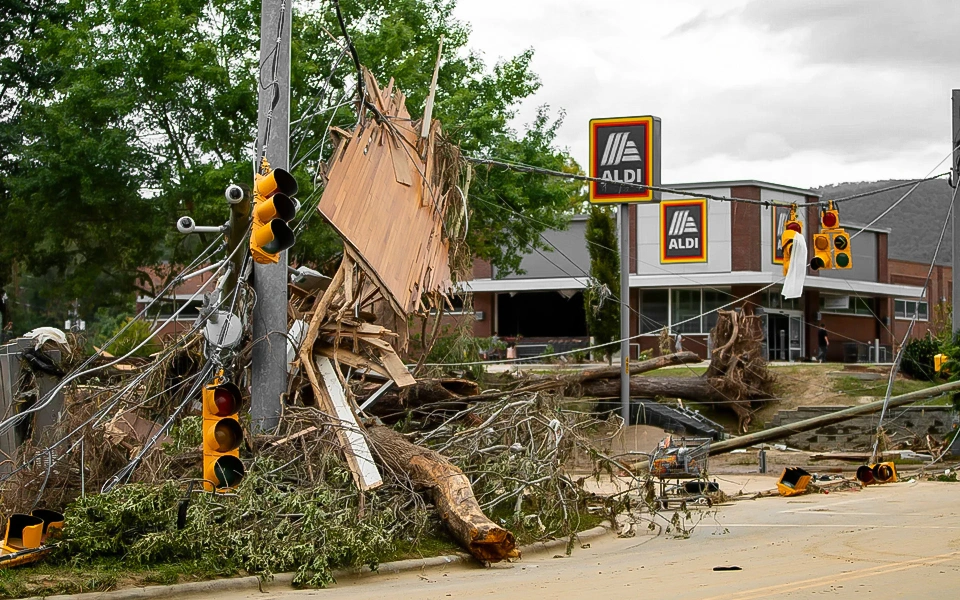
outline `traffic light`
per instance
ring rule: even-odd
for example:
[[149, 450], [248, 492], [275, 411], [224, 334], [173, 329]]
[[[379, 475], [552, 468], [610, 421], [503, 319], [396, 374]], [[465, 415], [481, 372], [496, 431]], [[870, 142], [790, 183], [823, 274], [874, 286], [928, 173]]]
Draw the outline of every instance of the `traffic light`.
[[810, 268], [815, 271], [821, 269], [829, 269], [833, 268], [832, 256], [830, 249], [831, 242], [828, 234], [822, 233], [815, 233], [813, 237], [814, 256], [810, 262]]
[[789, 217], [785, 223], [783, 232], [781, 235], [781, 245], [783, 253], [783, 275], [786, 276], [788, 272], [792, 254], [793, 238], [797, 235], [802, 233], [802, 225], [797, 219], [794, 205], [791, 209]]
[[253, 220], [250, 244], [251, 252], [255, 261], [262, 264], [277, 263], [281, 252], [294, 245], [295, 236], [288, 223], [296, 214], [298, 206], [293, 197], [298, 192], [298, 186], [294, 177], [284, 169], [269, 169], [269, 165], [264, 161], [266, 175], [255, 174]]
[[831, 232], [832, 243], [834, 250], [834, 268], [841, 269], [848, 269], [852, 268], [852, 262], [850, 250], [850, 236], [842, 229], [836, 232]]
[[868, 465], [864, 465], [858, 468], [856, 473], [856, 477], [863, 485], [867, 485], [893, 482], [897, 482], [898, 480], [895, 464], [892, 462], [885, 462]]
[[239, 458], [239, 448], [244, 438], [238, 415], [241, 405], [241, 396], [239, 388], [231, 383], [220, 383], [205, 386], [202, 395], [203, 433], [203, 468], [204, 488], [208, 491], [228, 489], [235, 487], [244, 476], [245, 470]]
[[814, 235], [814, 256], [811, 260], [809, 265], [812, 270], [827, 269], [852, 269], [851, 244], [850, 236], [840, 226], [839, 211], [835, 209], [831, 200], [827, 209], [822, 209], [820, 219], [821, 223], [820, 232]]

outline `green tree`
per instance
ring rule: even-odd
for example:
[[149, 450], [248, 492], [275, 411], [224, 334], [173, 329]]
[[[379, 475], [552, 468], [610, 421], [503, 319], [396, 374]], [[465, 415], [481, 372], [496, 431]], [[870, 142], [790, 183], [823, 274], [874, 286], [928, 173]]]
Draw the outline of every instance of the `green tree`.
[[[127, 304], [133, 291], [154, 292], [141, 267], [185, 261], [213, 239], [212, 234], [181, 236], [173, 230], [177, 216], [188, 215], [204, 225], [223, 222], [228, 214], [221, 192], [230, 181], [250, 181], [259, 85], [268, 85], [269, 69], [258, 70], [260, 2], [249, 0], [34, 0], [13, 3], [4, 22], [3, 98], [17, 108], [0, 122], [3, 147], [0, 183], [0, 287], [10, 284], [14, 267], [23, 273], [54, 278], [65, 300], [79, 299], [88, 320], [99, 306]], [[415, 118], [421, 112], [441, 36], [445, 42], [434, 115], [443, 122], [445, 133], [469, 155], [490, 155], [554, 169], [577, 170], [571, 158], [553, 145], [560, 118], [543, 108], [521, 134], [509, 127], [519, 103], [538, 89], [539, 82], [530, 69], [532, 50], [488, 67], [467, 49], [468, 29], [453, 18], [454, 0], [346, 0], [341, 4], [360, 58], [384, 84], [391, 76], [408, 96], [407, 104]], [[301, 183], [304, 219], [292, 257], [300, 262], [321, 263], [340, 248], [338, 239], [312, 210], [319, 193], [316, 164], [330, 153], [327, 125], [352, 127], [357, 117], [351, 100], [356, 90], [356, 73], [329, 2], [296, 3], [293, 32], [291, 162]], [[472, 176], [469, 243], [476, 254], [493, 262], [502, 274], [518, 269], [522, 253], [543, 245], [539, 233], [547, 227], [563, 227], [575, 188], [567, 181], [483, 168]]]
[[[593, 205], [590, 210], [585, 236], [591, 261], [590, 273], [591, 277], [591, 284], [583, 293], [588, 329], [596, 344], [608, 344], [619, 339], [620, 331], [620, 305], [616, 297], [616, 292], [619, 288], [619, 280], [620, 260], [614, 220], [609, 207]], [[612, 344], [604, 348], [604, 353], [609, 363], [616, 348]]]

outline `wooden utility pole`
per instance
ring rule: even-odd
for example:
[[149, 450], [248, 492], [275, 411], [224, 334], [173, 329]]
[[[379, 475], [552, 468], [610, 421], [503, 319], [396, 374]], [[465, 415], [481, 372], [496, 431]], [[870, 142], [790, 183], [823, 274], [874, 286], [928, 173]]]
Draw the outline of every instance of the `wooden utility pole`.
[[[251, 407], [252, 427], [255, 432], [271, 431], [277, 427], [281, 411], [281, 397], [286, 388], [287, 302], [287, 254], [285, 250], [277, 264], [254, 264], [253, 285], [257, 297], [253, 313], [253, 330]], [[273, 168], [289, 169], [289, 97], [292, 16], [291, 2], [284, 0], [262, 0], [260, 66], [257, 73], [259, 95], [258, 116], [258, 129], [254, 167], [259, 170], [262, 158], [266, 158]]]

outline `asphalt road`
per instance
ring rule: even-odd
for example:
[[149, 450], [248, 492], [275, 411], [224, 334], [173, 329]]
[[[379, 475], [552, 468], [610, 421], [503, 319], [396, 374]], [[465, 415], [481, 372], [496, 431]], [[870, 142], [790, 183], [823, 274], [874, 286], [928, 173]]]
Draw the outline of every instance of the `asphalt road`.
[[[577, 549], [571, 557], [557, 558], [550, 553], [527, 556], [517, 563], [486, 568], [460, 565], [396, 574], [374, 574], [343, 579], [331, 589], [298, 591], [267, 587], [267, 593], [225, 594], [221, 597], [263, 600], [325, 599], [380, 600], [387, 598], [458, 599], [495, 597], [501, 600], [638, 598], [705, 599], [805, 598], [825, 594], [840, 598], [903, 599], [960, 598], [960, 484], [924, 482], [889, 484], [858, 491], [804, 496], [792, 499], [776, 497], [735, 502], [705, 516], [687, 540], [643, 533], [629, 539], [609, 535], [592, 541], [589, 548]], [[740, 570], [714, 571], [714, 567], [740, 567]]]

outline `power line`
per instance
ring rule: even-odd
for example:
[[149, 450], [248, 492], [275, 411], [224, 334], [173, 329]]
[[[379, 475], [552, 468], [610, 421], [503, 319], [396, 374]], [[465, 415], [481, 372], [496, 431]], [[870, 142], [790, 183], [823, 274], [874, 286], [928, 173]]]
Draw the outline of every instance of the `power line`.
[[[611, 183], [610, 180], [573, 173], [568, 173], [501, 159], [465, 156], [465, 160], [474, 164], [493, 166], [515, 171], [533, 174], [544, 175], [587, 182], [606, 183]], [[617, 181], [615, 185], [642, 190], [650, 190], [698, 198], [705, 198], [719, 201], [755, 204], [768, 207], [786, 204], [781, 202], [715, 195], [661, 186], [648, 185], [632, 182], [621, 182]], [[819, 200], [815, 202], [802, 202], [790, 203], [799, 206], [818, 206], [826, 204], [827, 200]], [[909, 185], [940, 178], [949, 175], [949, 171], [938, 175], [910, 182]], [[858, 198], [880, 193], [881, 189], [856, 196]], [[832, 201], [835, 203], [849, 200], [854, 198], [845, 198]]]

